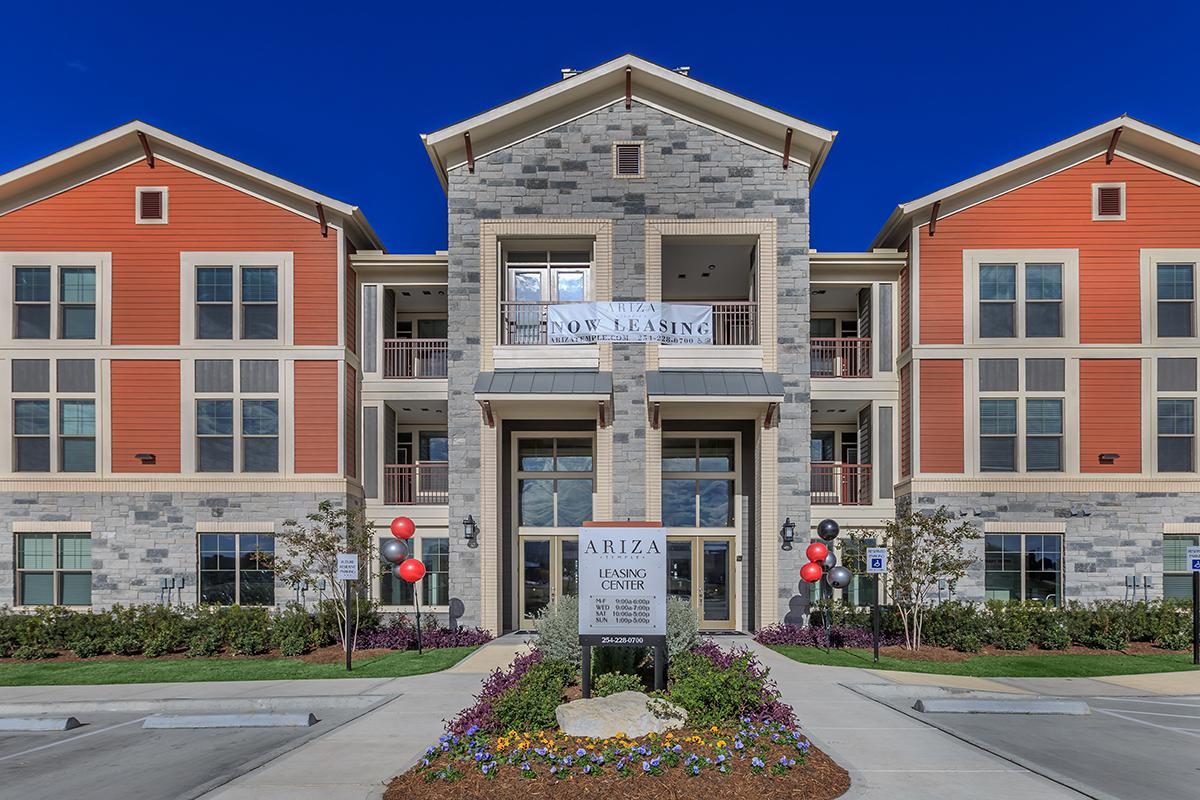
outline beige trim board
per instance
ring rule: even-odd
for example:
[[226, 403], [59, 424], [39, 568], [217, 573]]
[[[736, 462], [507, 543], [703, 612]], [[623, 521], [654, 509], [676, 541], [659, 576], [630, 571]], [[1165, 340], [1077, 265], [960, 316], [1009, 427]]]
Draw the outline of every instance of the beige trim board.
[[223, 520], [218, 522], [204, 521], [195, 522], [195, 528], [198, 533], [274, 533], [276, 529], [275, 523], [268, 521], [241, 521]]
[[1007, 520], [1005, 521], [985, 521], [984, 526], [984, 533], [1066, 533], [1066, 522], [1042, 521], [1017, 521]]
[[15, 520], [12, 524], [12, 532], [17, 533], [92, 533], [92, 525], [90, 521], [45, 521]]
[[1200, 535], [1200, 523], [1163, 523], [1163, 534], [1181, 534]]

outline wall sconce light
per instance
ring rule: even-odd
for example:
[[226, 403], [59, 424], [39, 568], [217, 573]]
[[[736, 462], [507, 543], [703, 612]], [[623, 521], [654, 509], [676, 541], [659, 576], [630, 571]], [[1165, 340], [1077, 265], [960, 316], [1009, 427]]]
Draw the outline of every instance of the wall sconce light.
[[1120, 454], [1116, 453], [1100, 453], [1098, 457], [1100, 464], [1115, 464], [1116, 459], [1120, 458]]
[[469, 547], [473, 547], [477, 545], [477, 541], [479, 533], [479, 529], [477, 523], [469, 513], [466, 519], [462, 520], [464, 538], [466, 539]]
[[150, 453], [140, 453], [135, 455], [135, 458], [140, 461], [144, 465], [154, 465], [156, 462], [156, 454]]
[[784, 522], [780, 530], [780, 535], [783, 541], [782, 550], [791, 550], [795, 537], [795, 525], [790, 519], [790, 517], [786, 517]]

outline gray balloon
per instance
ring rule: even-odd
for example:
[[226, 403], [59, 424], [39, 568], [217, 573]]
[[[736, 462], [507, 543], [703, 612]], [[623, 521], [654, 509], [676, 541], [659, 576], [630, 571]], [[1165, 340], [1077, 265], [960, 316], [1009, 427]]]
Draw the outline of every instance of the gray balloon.
[[830, 549], [822, 562], [823, 566], [826, 571], [832, 570], [837, 565], [837, 559], [835, 553]]
[[408, 555], [408, 549], [406, 543], [401, 539], [391, 538], [384, 541], [381, 545], [380, 550], [382, 558], [389, 563], [397, 564], [405, 560]]
[[827, 572], [827, 580], [832, 587], [838, 589], [844, 589], [850, 584], [852, 577], [851, 573], [845, 566], [837, 566]]
[[817, 535], [824, 541], [829, 542], [836, 538], [840, 532], [840, 528], [837, 522], [831, 519], [824, 519], [817, 525]]

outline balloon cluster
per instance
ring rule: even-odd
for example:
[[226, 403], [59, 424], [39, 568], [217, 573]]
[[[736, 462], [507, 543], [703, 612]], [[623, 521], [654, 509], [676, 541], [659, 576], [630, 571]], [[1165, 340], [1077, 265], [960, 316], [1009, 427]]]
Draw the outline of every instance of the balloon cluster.
[[400, 516], [391, 521], [390, 530], [395, 538], [385, 541], [380, 548], [382, 559], [393, 565], [392, 571], [395, 576], [410, 583], [415, 583], [425, 575], [425, 567], [419, 559], [409, 558], [408, 542], [413, 537], [416, 528], [411, 518]]
[[839, 535], [840, 529], [836, 521], [827, 518], [817, 525], [817, 536], [824, 541], [810, 544], [805, 552], [809, 562], [800, 569], [800, 578], [808, 583], [815, 583], [824, 576], [832, 588], [843, 589], [849, 585], [852, 575], [846, 567], [837, 565], [836, 556], [826, 543], [831, 543]]

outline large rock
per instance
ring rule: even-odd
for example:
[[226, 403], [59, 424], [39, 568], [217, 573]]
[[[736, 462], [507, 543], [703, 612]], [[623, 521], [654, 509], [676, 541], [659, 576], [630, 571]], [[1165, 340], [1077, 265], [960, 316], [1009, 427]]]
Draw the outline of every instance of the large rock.
[[641, 692], [625, 691], [605, 697], [577, 700], [559, 705], [556, 709], [556, 716], [559, 727], [565, 735], [594, 738], [609, 738], [621, 733], [630, 737], [638, 737], [653, 733], [660, 733], [684, 727], [687, 717], [686, 711], [664, 700], [650, 698]]

